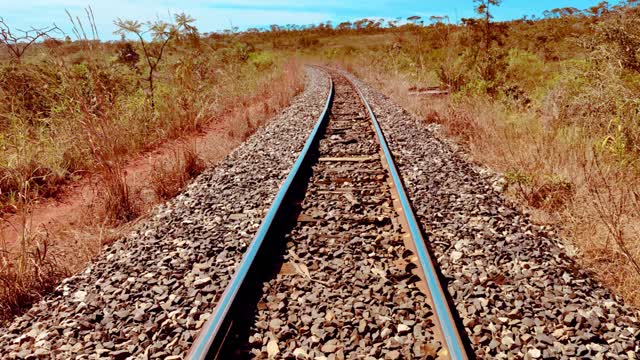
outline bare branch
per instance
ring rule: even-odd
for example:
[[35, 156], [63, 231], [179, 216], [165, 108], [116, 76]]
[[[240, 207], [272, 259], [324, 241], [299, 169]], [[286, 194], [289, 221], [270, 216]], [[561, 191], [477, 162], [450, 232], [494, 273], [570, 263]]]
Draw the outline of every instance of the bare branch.
[[48, 27], [38, 28], [32, 27], [27, 30], [18, 29], [12, 30], [11, 28], [1, 16], [0, 19], [0, 45], [4, 45], [8, 50], [13, 61], [20, 62], [22, 57], [28, 48], [41, 39], [50, 38], [50, 34], [54, 32], [62, 33], [62, 31], [54, 24]]

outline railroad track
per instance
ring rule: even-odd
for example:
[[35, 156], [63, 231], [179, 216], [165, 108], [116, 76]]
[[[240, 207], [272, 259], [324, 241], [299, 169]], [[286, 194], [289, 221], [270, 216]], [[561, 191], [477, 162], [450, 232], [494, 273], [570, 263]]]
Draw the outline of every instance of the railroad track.
[[374, 114], [361, 92], [344, 76], [330, 70], [332, 81], [325, 108], [298, 158], [208, 322], [201, 331], [189, 354], [189, 359], [222, 358], [325, 358], [332, 359], [355, 358], [442, 358], [467, 359], [467, 350], [450, 308], [388, 147]]

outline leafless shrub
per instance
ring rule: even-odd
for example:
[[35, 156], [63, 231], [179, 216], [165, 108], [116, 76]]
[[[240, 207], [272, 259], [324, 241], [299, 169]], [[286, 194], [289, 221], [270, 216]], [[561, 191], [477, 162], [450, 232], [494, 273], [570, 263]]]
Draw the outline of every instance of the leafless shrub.
[[633, 186], [629, 186], [624, 172], [614, 169], [606, 165], [596, 156], [589, 170], [585, 169], [587, 189], [593, 198], [592, 204], [596, 211], [600, 221], [605, 225], [618, 250], [634, 268], [638, 275], [640, 275], [640, 259], [632, 251], [628, 243], [629, 237], [629, 227], [634, 225], [629, 220], [633, 220], [632, 211], [639, 209], [639, 194]]
[[9, 54], [14, 62], [21, 62], [23, 56], [27, 49], [33, 46], [39, 39], [48, 39], [53, 32], [62, 32], [54, 23], [52, 26], [41, 28], [35, 28], [33, 27], [27, 30], [13, 29], [8, 25], [4, 19], [0, 16], [0, 44], [7, 48]]

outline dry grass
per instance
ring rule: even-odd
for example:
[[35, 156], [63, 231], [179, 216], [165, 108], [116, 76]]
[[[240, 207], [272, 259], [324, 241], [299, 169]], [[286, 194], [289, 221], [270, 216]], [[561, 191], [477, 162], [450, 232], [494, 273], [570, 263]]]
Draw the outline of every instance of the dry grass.
[[13, 314], [21, 312], [34, 301], [40, 298], [41, 294], [51, 291], [56, 285], [58, 280], [68, 274], [64, 268], [60, 266], [58, 259], [51, 251], [49, 236], [46, 231], [33, 232], [29, 226], [28, 204], [24, 203], [21, 208], [22, 214], [20, 228], [20, 243], [16, 246], [10, 247], [5, 243], [4, 239], [0, 239], [0, 323], [10, 318]]
[[56, 286], [59, 279], [67, 275], [66, 271], [58, 265], [54, 257], [49, 252], [46, 236], [41, 240], [33, 239], [21, 251], [17, 258], [3, 251], [0, 255], [0, 322], [9, 319], [11, 314], [20, 313], [34, 301], [40, 298], [41, 294], [49, 292]]
[[101, 217], [112, 224], [116, 225], [128, 222], [140, 216], [142, 212], [142, 201], [138, 193], [131, 189], [127, 181], [125, 171], [121, 163], [106, 165], [101, 174], [101, 180], [96, 191], [98, 198], [101, 203]]
[[[16, 206], [23, 220], [20, 248], [2, 242], [0, 249], [0, 322], [6, 321], [25, 310], [35, 301], [53, 289], [62, 278], [84, 268], [88, 262], [99, 253], [103, 245], [110, 243], [128, 230], [133, 220], [145, 215], [153, 205], [177, 195], [191, 179], [199, 174], [206, 165], [218, 161], [281, 109], [289, 105], [292, 98], [302, 90], [304, 78], [301, 63], [292, 60], [284, 64], [281, 72], [270, 74], [249, 92], [244, 91], [214, 98], [195, 114], [198, 120], [188, 120], [191, 124], [198, 122], [198, 130], [205, 133], [189, 132], [178, 147], [173, 140], [167, 143], [168, 147], [160, 151], [155, 162], [151, 164], [148, 179], [133, 181], [131, 171], [143, 171], [138, 167], [130, 167], [123, 157], [115, 162], [113, 154], [117, 152], [116, 135], [109, 126], [94, 116], [85, 122], [85, 136], [90, 138], [94, 153], [99, 161], [99, 180], [94, 190], [96, 196], [78, 211], [82, 213], [79, 221], [72, 223], [62, 223], [46, 228], [32, 226], [29, 204], [33, 203], [35, 193], [26, 191]], [[149, 190], [156, 195], [151, 201], [141, 195]], [[235, 84], [239, 90], [242, 84]]]
[[200, 174], [204, 170], [205, 165], [202, 159], [198, 156], [195, 144], [185, 145], [181, 148], [174, 151], [172, 158], [162, 160], [153, 166], [151, 178], [151, 186], [158, 199], [162, 200], [166, 200], [174, 197], [183, 190], [190, 180]]
[[412, 82], [401, 76], [387, 76], [382, 72], [362, 66], [357, 70], [358, 74], [390, 96], [407, 109], [427, 121], [443, 125], [443, 131], [465, 147], [474, 159], [504, 174], [509, 184], [508, 194], [530, 210], [537, 222], [554, 225], [577, 253], [579, 259], [586, 268], [591, 270], [600, 281], [620, 295], [631, 305], [640, 307], [640, 193], [640, 175], [635, 167], [621, 164], [618, 158], [599, 151], [594, 144], [597, 138], [576, 126], [558, 127], [537, 113], [524, 111], [514, 112], [499, 103], [480, 98], [458, 99], [432, 97], [423, 98], [409, 94]]

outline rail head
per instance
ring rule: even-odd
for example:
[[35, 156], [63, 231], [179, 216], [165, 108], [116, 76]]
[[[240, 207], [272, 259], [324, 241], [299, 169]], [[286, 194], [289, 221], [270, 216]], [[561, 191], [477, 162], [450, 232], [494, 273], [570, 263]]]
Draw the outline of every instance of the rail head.
[[334, 84], [329, 74], [329, 93], [323, 110], [304, 145], [302, 150], [276, 195], [274, 200], [252, 241], [246, 251], [234, 274], [217, 304], [211, 316], [200, 331], [199, 335], [187, 355], [187, 359], [194, 360], [203, 360], [211, 357], [211, 353], [216, 355], [219, 349], [212, 348], [222, 344], [226, 335], [224, 325], [228, 320], [227, 318], [247, 275], [252, 267], [260, 250], [263, 246], [268, 234], [274, 225], [275, 220], [294, 184], [303, 167], [308, 163], [311, 151], [328, 120], [334, 93]]

